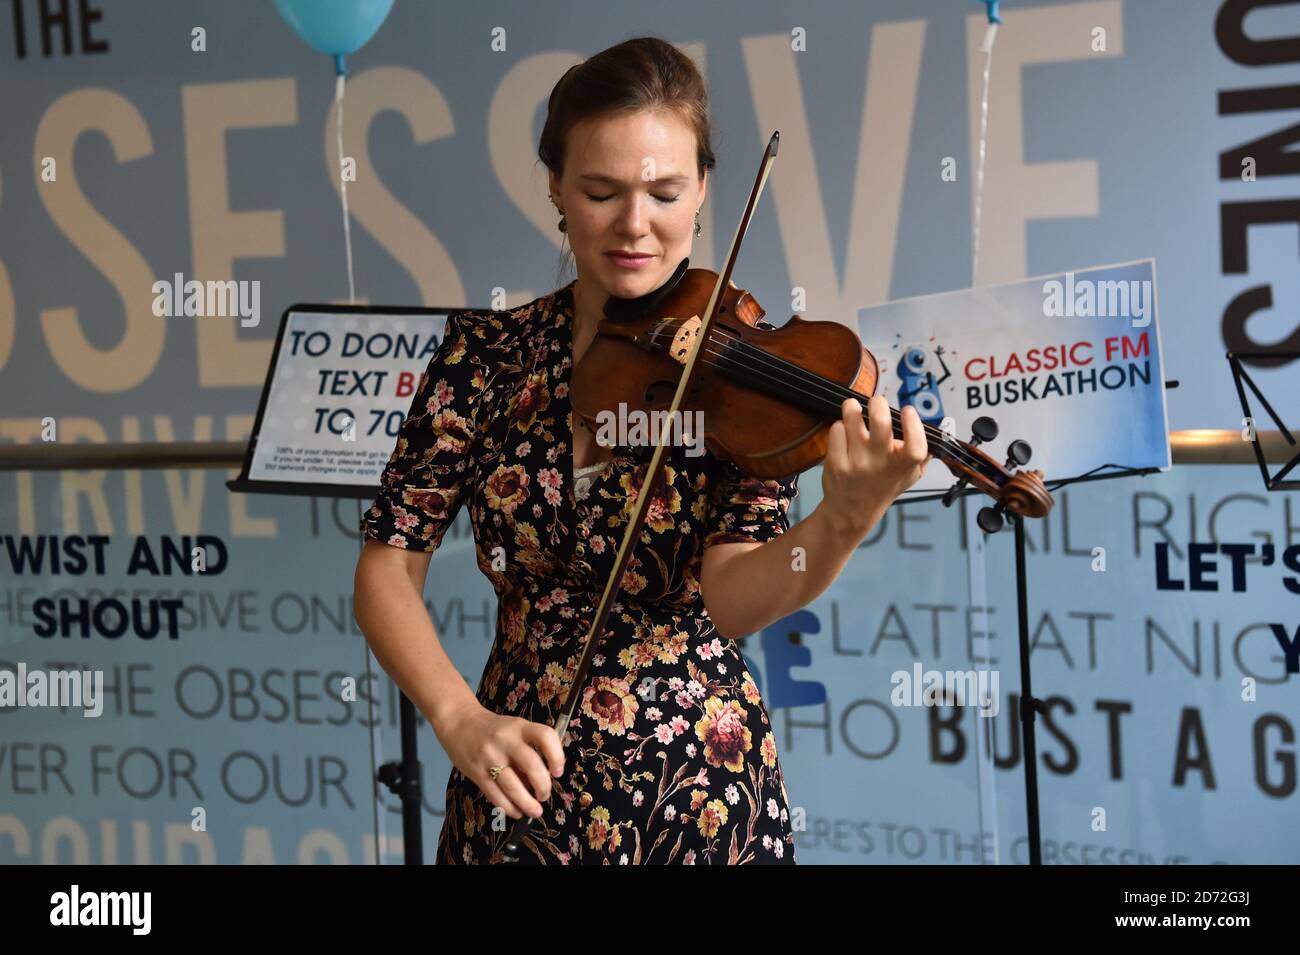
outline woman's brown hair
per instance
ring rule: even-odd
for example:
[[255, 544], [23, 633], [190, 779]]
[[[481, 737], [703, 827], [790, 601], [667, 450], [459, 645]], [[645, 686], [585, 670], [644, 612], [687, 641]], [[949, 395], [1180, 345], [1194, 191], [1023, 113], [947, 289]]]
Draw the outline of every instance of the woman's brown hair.
[[[705, 81], [693, 61], [670, 43], [658, 37], [644, 36], [627, 40], [598, 53], [569, 69], [554, 86], [548, 101], [548, 112], [538, 145], [539, 158], [559, 179], [563, 174], [567, 136], [572, 127], [585, 119], [610, 113], [661, 110], [676, 112], [696, 134], [698, 176], [717, 165], [711, 144], [712, 127]], [[563, 275], [568, 254], [562, 247], [556, 284]]]

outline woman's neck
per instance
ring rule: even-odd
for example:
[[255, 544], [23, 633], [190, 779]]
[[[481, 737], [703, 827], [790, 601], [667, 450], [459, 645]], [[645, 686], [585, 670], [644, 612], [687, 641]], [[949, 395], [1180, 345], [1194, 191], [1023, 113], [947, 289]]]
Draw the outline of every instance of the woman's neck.
[[585, 346], [595, 336], [595, 330], [602, 315], [605, 303], [608, 297], [606, 293], [592, 288], [579, 277], [574, 288], [574, 320], [573, 339], [575, 343]]

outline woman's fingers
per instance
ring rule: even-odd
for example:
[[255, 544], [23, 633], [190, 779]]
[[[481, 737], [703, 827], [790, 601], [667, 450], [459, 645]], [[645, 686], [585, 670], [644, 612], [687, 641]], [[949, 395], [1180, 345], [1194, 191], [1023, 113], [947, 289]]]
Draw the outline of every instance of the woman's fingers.
[[893, 425], [892, 417], [888, 400], [876, 394], [868, 400], [868, 413], [871, 453], [884, 461], [891, 454], [894, 448]]
[[[520, 818], [522, 813], [512, 800], [507, 797], [499, 784], [491, 779], [491, 774], [485, 771], [484, 778], [478, 780], [477, 784], [482, 792], [493, 805], [499, 808], [511, 818], [516, 819]], [[506, 775], [503, 770], [499, 777]]]
[[866, 467], [869, 457], [867, 450], [870, 438], [863, 407], [856, 399], [850, 398], [841, 402], [841, 422], [845, 430], [847, 463], [854, 471]]
[[905, 407], [900, 411], [901, 428], [903, 435], [903, 443], [905, 454], [911, 462], [919, 464], [925, 461], [929, 454], [928, 444], [923, 424], [916, 409], [910, 405]]
[[524, 728], [523, 736], [526, 742], [541, 754], [551, 775], [557, 777], [563, 772], [564, 762], [563, 746], [553, 727], [545, 724], [530, 721]]
[[824, 464], [826, 468], [834, 473], [842, 472], [847, 469], [848, 461], [848, 450], [846, 429], [842, 419], [832, 423], [828, 431], [827, 440], [827, 452]]
[[519, 778], [527, 783], [530, 792], [540, 803], [549, 799], [551, 788], [551, 778], [542, 759], [527, 741], [521, 738], [511, 751], [511, 765]]
[[531, 795], [515, 770], [513, 766], [506, 766], [498, 776], [496, 781], [501, 790], [515, 809], [535, 818], [542, 814], [543, 808], [540, 802]]

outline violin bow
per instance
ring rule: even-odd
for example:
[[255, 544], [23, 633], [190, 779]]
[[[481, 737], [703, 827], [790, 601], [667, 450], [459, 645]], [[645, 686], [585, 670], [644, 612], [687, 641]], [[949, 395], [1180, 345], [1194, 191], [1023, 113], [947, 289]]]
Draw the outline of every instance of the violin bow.
[[[779, 145], [779, 131], [774, 131], [767, 145], [747, 204], [730, 245], [725, 266], [716, 283], [667, 414], [663, 415], [661, 432], [618, 551], [614, 570], [606, 584], [564, 704], [553, 726], [562, 744], [565, 732], [577, 709], [603, 628], [620, 590], [633, 547], [643, 528], [656, 485], [662, 475], [671, 424], [676, 418], [694, 382], [698, 360], [709, 335], [723, 290], [731, 278], [740, 247], [769, 176]], [[521, 861], [524, 839], [528, 834], [533, 819], [525, 814], [514, 823], [499, 854], [500, 862], [515, 864]]]

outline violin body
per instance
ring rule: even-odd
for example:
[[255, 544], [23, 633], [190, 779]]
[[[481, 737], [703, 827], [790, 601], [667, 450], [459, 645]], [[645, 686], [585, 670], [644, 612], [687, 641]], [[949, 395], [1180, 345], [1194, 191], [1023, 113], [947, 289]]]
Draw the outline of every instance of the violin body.
[[[878, 363], [850, 328], [834, 321], [807, 321], [796, 315], [781, 328], [759, 326], [765, 312], [749, 292], [727, 281], [679, 412], [703, 412], [705, 446], [717, 457], [732, 461], [750, 477], [783, 479], [811, 468], [826, 458], [830, 425], [842, 418], [842, 401], [851, 396], [865, 406], [880, 381]], [[595, 428], [601, 414], [667, 412], [695, 347], [718, 275], [707, 269], [685, 269], [685, 261], [674, 276], [644, 302], [607, 306], [595, 337], [572, 373], [571, 398], [574, 412]], [[926, 426], [928, 448], [961, 482], [994, 497], [1002, 508], [1025, 517], [1044, 517], [1054, 505], [1038, 471], [1011, 472], [976, 446]], [[894, 410], [894, 434], [901, 438], [901, 418]]]
[[[779, 392], [780, 384], [749, 363], [724, 361], [728, 350], [741, 351], [741, 343], [787, 361], [867, 397], [874, 393], [879, 377], [877, 362], [848, 327], [834, 322], [805, 320], [796, 315], [780, 329], [757, 327], [766, 312], [748, 292], [728, 282], [702, 359], [713, 374], [699, 374], [685, 397], [683, 411], [703, 411], [705, 445], [718, 457], [734, 461], [746, 474], [764, 479], [789, 477], [815, 466], [825, 458], [830, 424], [840, 418], [838, 401], [832, 418], [792, 403]], [[715, 272], [690, 268], [669, 294], [640, 316], [621, 320], [604, 319], [571, 379], [571, 400], [576, 413], [593, 425], [601, 412], [613, 412], [620, 407], [647, 413], [669, 409], [694, 341], [692, 336], [718, 277]], [[772, 384], [772, 394], [761, 389], [762, 384]]]

